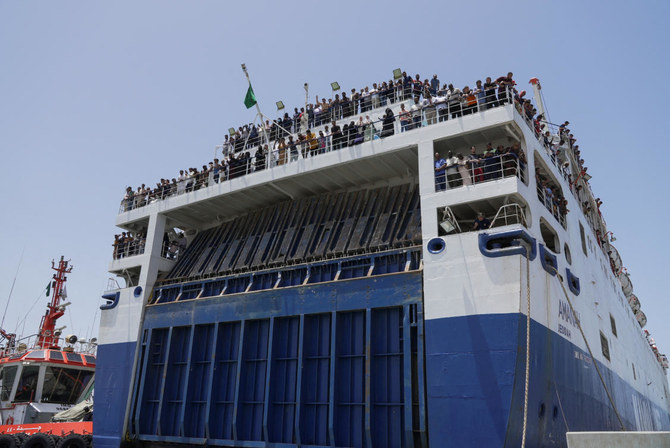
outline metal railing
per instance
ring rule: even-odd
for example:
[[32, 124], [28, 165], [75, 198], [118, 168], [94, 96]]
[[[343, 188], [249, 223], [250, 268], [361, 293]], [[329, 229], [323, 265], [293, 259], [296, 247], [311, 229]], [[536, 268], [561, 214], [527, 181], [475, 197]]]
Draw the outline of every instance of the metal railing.
[[144, 238], [131, 237], [130, 241], [119, 242], [115, 242], [113, 246], [114, 247], [113, 256], [114, 259], [118, 259], [125, 258], [137, 255], [143, 254], [145, 249], [146, 239]]
[[[396, 92], [393, 102], [387, 100], [384, 105], [380, 99], [379, 107], [368, 110], [365, 102], [359, 102], [357, 107], [351, 115], [339, 112], [343, 117], [336, 122], [341, 131], [332, 133], [332, 120], [329, 125], [324, 122], [313, 128], [309, 127], [312, 132], [311, 136], [302, 135], [301, 127], [297, 128], [293, 121], [289, 125], [290, 129], [280, 128], [268, 133], [269, 143], [265, 139], [261, 131], [255, 139], [242, 138], [243, 142], [223, 164], [213, 167], [205, 173], [199, 172], [170, 181], [166, 181], [147, 191], [129, 192], [121, 202], [119, 214], [166, 198], [190, 192], [225, 181], [250, 174], [344, 148], [410, 131], [467, 115], [480, 113], [491, 108], [513, 102], [512, 91], [508, 89], [503, 95], [469, 104], [465, 99], [451, 100], [447, 97], [436, 97], [432, 100], [421, 100], [418, 104], [414, 102], [414, 92]], [[373, 120], [370, 116], [382, 113], [385, 107], [391, 109], [392, 117], [379, 117]], [[289, 137], [293, 137], [294, 145], [291, 145]], [[267, 150], [257, 151], [267, 145]], [[280, 144], [283, 137], [285, 144]], [[318, 124], [315, 118], [314, 125]]]
[[561, 202], [563, 198], [556, 194], [550, 189], [548, 190], [538, 183], [537, 188], [537, 194], [538, 198], [547, 209], [560, 223], [566, 229], [566, 222], [565, 213]]

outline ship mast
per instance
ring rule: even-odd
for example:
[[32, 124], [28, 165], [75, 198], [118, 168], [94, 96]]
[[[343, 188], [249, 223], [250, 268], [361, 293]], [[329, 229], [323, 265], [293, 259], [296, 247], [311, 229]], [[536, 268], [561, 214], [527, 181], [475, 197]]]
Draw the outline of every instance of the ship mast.
[[64, 286], [67, 279], [66, 274], [71, 272], [72, 266], [68, 267], [69, 261], [65, 261], [62, 255], [57, 268], [52, 260], [52, 269], [56, 271], [53, 277], [52, 287], [53, 291], [51, 302], [47, 306], [47, 310], [42, 319], [38, 336], [37, 347], [44, 349], [60, 349], [58, 342], [58, 338], [55, 334], [55, 329], [56, 321], [65, 313], [65, 307], [60, 305], [61, 298], [63, 298], [64, 290]]

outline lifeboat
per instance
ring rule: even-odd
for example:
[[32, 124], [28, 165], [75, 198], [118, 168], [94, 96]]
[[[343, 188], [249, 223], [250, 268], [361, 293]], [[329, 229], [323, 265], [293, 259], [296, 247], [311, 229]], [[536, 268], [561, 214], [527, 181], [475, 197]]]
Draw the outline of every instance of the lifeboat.
[[638, 298], [633, 294], [631, 294], [628, 298], [628, 302], [633, 312], [635, 313], [640, 310], [640, 303]]
[[640, 309], [636, 314], [635, 312], [635, 316], [639, 324], [642, 328], [646, 326], [647, 320], [646, 316]]
[[630, 280], [628, 273], [622, 271], [618, 274], [618, 278], [621, 284], [623, 292], [627, 298], [631, 296], [633, 291], [633, 286], [631, 281]]
[[615, 247], [610, 245], [611, 251], [609, 251], [609, 254], [612, 261], [615, 272], [620, 272], [623, 266], [622, 265], [622, 260], [620, 256], [620, 255]]

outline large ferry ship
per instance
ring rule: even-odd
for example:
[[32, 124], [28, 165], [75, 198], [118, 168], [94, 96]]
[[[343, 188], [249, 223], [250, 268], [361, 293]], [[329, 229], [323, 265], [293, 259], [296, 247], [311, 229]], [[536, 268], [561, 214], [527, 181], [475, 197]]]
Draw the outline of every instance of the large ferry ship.
[[[94, 446], [197, 444], [226, 446], [449, 447], [565, 447], [567, 431], [670, 430], [670, 398], [666, 376], [667, 361], [644, 328], [646, 319], [588, 182], [590, 177], [567, 126], [547, 122], [537, 79], [531, 80], [535, 105], [516, 89], [511, 73], [473, 89], [455, 89], [397, 73], [395, 81], [317, 105], [263, 126], [243, 129], [223, 145], [225, 158], [158, 183], [156, 189], [128, 189], [115, 223], [124, 233], [118, 236], [110, 269], [123, 285], [104, 294], [98, 347]], [[257, 102], [250, 86], [245, 105]]]

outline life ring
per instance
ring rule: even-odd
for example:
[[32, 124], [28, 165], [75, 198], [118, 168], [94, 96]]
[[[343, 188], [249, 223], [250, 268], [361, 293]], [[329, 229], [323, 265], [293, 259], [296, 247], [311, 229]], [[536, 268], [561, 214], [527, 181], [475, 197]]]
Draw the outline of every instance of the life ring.
[[10, 416], [6, 418], [5, 423], [7, 425], [12, 425], [14, 424], [14, 420], [13, 416]]

